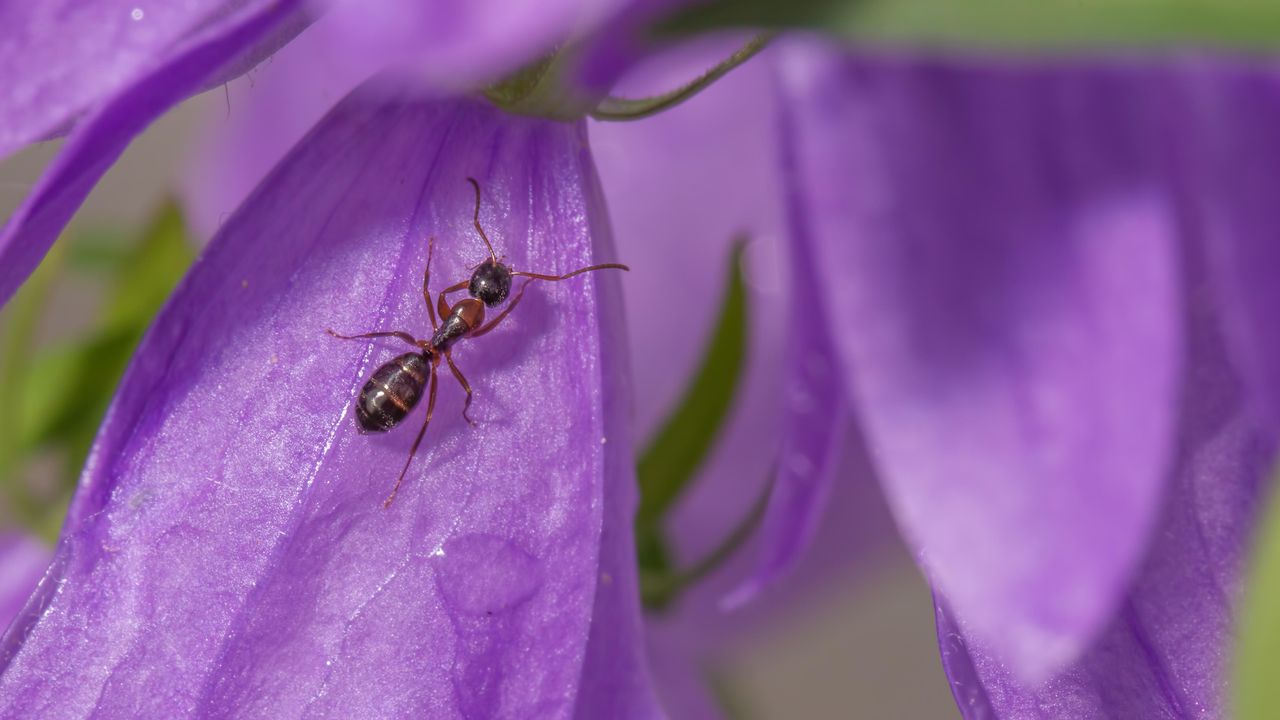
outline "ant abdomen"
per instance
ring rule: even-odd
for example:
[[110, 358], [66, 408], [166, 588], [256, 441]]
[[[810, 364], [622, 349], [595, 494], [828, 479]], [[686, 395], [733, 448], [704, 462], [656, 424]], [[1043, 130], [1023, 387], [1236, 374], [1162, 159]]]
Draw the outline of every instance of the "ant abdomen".
[[423, 353], [406, 353], [395, 358], [377, 369], [363, 387], [355, 406], [357, 424], [363, 432], [385, 432], [399, 424], [420, 400], [430, 371], [429, 362]]

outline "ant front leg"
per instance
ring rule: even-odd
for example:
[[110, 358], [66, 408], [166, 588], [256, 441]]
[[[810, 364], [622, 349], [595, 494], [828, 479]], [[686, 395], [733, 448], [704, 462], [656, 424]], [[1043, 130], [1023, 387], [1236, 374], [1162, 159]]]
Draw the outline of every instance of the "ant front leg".
[[429, 238], [428, 256], [424, 272], [422, 287], [422, 292], [424, 300], [430, 319], [433, 330], [437, 329], [438, 325], [429, 290], [429, 284], [430, 270], [434, 247], [434, 235]]
[[464, 389], [466, 396], [462, 413], [465, 420], [474, 427], [478, 424], [468, 415], [469, 408], [472, 402], [473, 392], [468, 382], [457, 367], [454, 362], [451, 356], [451, 351], [445, 350], [444, 355], [452, 373]]
[[438, 295], [439, 301], [440, 313], [442, 321], [447, 314], [447, 309], [449, 306], [447, 299], [447, 295], [466, 289], [471, 281], [469, 279], [460, 282], [441, 291]]
[[346, 335], [340, 334], [330, 329], [326, 329], [327, 333], [336, 338], [349, 340], [388, 337], [396, 337], [416, 347], [421, 347], [420, 342], [410, 334], [402, 331], [388, 331], [374, 332], [355, 335]]
[[448, 318], [450, 309], [445, 297], [445, 292], [442, 292], [437, 295], [438, 312], [442, 321]]

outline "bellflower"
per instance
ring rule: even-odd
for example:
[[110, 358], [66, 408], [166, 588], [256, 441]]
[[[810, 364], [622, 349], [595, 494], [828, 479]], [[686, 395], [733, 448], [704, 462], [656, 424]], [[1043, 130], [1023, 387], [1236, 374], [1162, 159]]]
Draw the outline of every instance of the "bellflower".
[[[483, 254], [470, 229], [469, 175], [487, 190], [482, 220], [515, 266], [551, 272], [630, 256], [648, 219], [628, 209], [622, 167], [643, 157], [670, 176], [706, 179], [708, 187], [671, 186], [687, 203], [651, 230], [679, 245], [724, 241], [736, 230], [783, 240], [773, 256], [788, 272], [765, 334], [775, 378], [754, 388], [779, 438], [778, 471], [753, 570], [737, 572], [715, 601], [742, 606], [792, 568], [814, 536], [835, 479], [878, 477], [896, 522], [937, 592], [939, 633], [948, 674], [966, 715], [1216, 715], [1221, 650], [1260, 471], [1271, 455], [1278, 380], [1270, 377], [1272, 285], [1256, 270], [1272, 257], [1259, 229], [1271, 226], [1263, 159], [1233, 177], [1237, 148], [1219, 130], [1260, 133], [1240, 98], [1280, 94], [1249, 72], [1097, 65], [1069, 69], [887, 60], [800, 41], [778, 49], [752, 87], [759, 117], [680, 164], [670, 135], [625, 136], [601, 171], [625, 252], [613, 251], [585, 125], [515, 117], [403, 76], [383, 75], [334, 107], [225, 222], [146, 338], [96, 441], [50, 574], [7, 639], [0, 705], [20, 716], [348, 716], [657, 717], [644, 658], [629, 517], [634, 504], [618, 278], [603, 276], [533, 290], [502, 335], [457, 354], [481, 397], [477, 430], [463, 424], [447, 376], [430, 437], [396, 506], [384, 513], [380, 501], [408, 449], [408, 432], [370, 439], [352, 433], [349, 404], [368, 372], [400, 349], [386, 342], [345, 343], [321, 334], [395, 328], [426, 333], [420, 281], [429, 236], [438, 236], [431, 287], [456, 281]], [[0, 153], [75, 125], [60, 156], [0, 234], [0, 296], [9, 297], [128, 140], [171, 104], [244, 68], [312, 22], [317, 6], [293, 2], [192, 5], [152, 27], [121, 4], [66, 1], [85, 40], [62, 73], [41, 10], [21, 10], [0, 34], [0, 60], [22, 81], [1, 108]], [[650, 9], [562, 1], [539, 22], [503, 23], [396, 2], [367, 15], [340, 4], [325, 47], [369, 63], [501, 71], [550, 43], [602, 24], [610, 37]], [[645, 274], [669, 308], [686, 308], [670, 257]], [[654, 304], [632, 303], [639, 335], [662, 336]], [[836, 474], [851, 415], [866, 449]], [[638, 342], [632, 364], [660, 363], [659, 343]], [[451, 27], [438, 44], [419, 40], [436, 27]]]
[[[944, 650], [959, 697], [997, 676], [1013, 688], [1036, 687], [1023, 679], [1052, 673], [1116, 618], [1116, 602], [1135, 602], [1165, 614], [1178, 596], [1131, 584], [1151, 532], [1165, 503], [1198, 514], [1198, 498], [1161, 497], [1167, 459], [1219, 441], [1201, 424], [1192, 432], [1159, 425], [1155, 414], [1183, 426], [1175, 398], [1212, 392], [1211, 372], [1181, 368], [1182, 303], [1205, 303], [1204, 281], [1181, 281], [1186, 229], [1173, 211], [1184, 199], [1174, 186], [1186, 179], [1170, 154], [1134, 142], [1161, 118], [1158, 101], [1137, 102], [1184, 76], [1146, 69], [1103, 66], [1022, 70], [978, 63], [960, 67], [869, 58], [847, 59], [829, 51], [788, 47], [777, 84], [763, 67], [749, 68], [668, 116], [632, 126], [592, 126], [592, 137], [619, 237], [628, 258], [665, 252], [685, 262], [655, 274], [657, 285], [629, 308], [638, 349], [664, 338], [671, 282], [683, 288], [679, 308], [705, 289], [698, 281], [714, 263], [689, 261], [739, 228], [764, 241], [781, 233], [779, 174], [788, 190], [792, 260], [791, 321], [782, 335], [776, 313], [761, 320], [752, 385], [737, 424], [760, 415], [757, 406], [784, 415], [817, 418], [813, 425], [788, 419], [781, 474], [764, 534], [761, 565], [728, 599], [741, 604], [794, 562], [824, 504], [832, 458], [822, 449], [839, 421], [840, 385], [859, 386], [859, 367], [909, 370], [913, 355], [939, 367], [878, 381], [897, 393], [924, 379], [939, 389], [984, 378], [947, 416], [927, 393], [919, 417], [907, 423], [891, 417], [870, 444], [900, 520], [917, 549], [959, 547], [945, 563], [922, 556], [940, 589], [948, 567], [991, 596], [970, 602], [966, 634], [1017, 643], [1006, 622], [1022, 617], [1032, 633], [1054, 632], [1049, 641], [1033, 634], [1022, 647], [988, 649], [978, 658], [1005, 675], [961, 677], [953, 646], [964, 636], [943, 624]], [[1216, 708], [1226, 605], [1182, 606], [1181, 627], [1218, 618], [1197, 642], [1152, 643], [1152, 656], [1099, 669], [1134, 699], [1129, 711], [1157, 706], [1142, 675], [1173, 659], [1196, 668], [1195, 704]], [[682, 547], [706, 550], [746, 508], [760, 439], [716, 460], [675, 520]], [[690, 596], [679, 618], [653, 626], [655, 640], [697, 655], [735, 631], [742, 619], [713, 613], [719, 582]], [[1050, 421], [1067, 422], [1040, 438], [1051, 445], [1084, 431], [1076, 449], [1038, 446], [1037, 437], [965, 442], [956, 427], [989, 432], [1013, 427], [1004, 396], [1046, 392]], [[895, 347], [873, 348], [838, 379], [811, 373], [864, 350], [832, 341], [869, 337], [894, 333], [924, 333], [916, 342], [971, 342], [975, 368], [954, 372], [947, 353], [894, 355]], [[1082, 245], [1069, 256], [1096, 257], [1081, 279], [1052, 281], [1090, 302], [1115, 292], [1110, 329], [1088, 316], [1055, 315], [1077, 304], [1073, 295], [1055, 298], [1047, 281], [1067, 265], [1037, 256], [1062, 252], [1074, 242]], [[934, 436], [913, 440], [941, 443], [939, 469], [893, 472], [895, 435], [936, 425]], [[1220, 482], [1252, 488], [1269, 451], [1257, 427], [1243, 436]], [[1249, 516], [1215, 520], [1231, 534], [1208, 560], [1184, 548], [1173, 555], [1203, 579], [1215, 563], [1233, 563], [1243, 547]], [[1066, 558], [1037, 578], [1038, 567], [1010, 566], [999, 540], [1010, 535], [1047, 544], [1038, 553]], [[980, 359], [1002, 335], [1034, 362], [1025, 376], [982, 369]], [[915, 305], [890, 283], [894, 300], [831, 298], [832, 291], [883, 287], [889, 267], [900, 285], [917, 282]], [[891, 255], [817, 261], [828, 252], [887, 252], [904, 236], [917, 238], [904, 257], [930, 270], [923, 278]], [[1010, 488], [943, 493], [910, 485], [933, 478], [955, 483], [1008, 483]], [[904, 400], [870, 402], [852, 397], [867, 424], [880, 411], [910, 409]], [[1035, 702], [1092, 713], [1056, 684]], [[959, 317], [972, 297], [977, 329], [931, 339]], [[1037, 603], [1054, 603], [1070, 589], [1089, 600], [1056, 617]], [[1075, 415], [1052, 408], [1055, 396], [1098, 400]], [[645, 365], [636, 374], [649, 406], [661, 373]], [[970, 447], [995, 456], [973, 471], [956, 462]], [[1106, 548], [1077, 547], [1079, 525], [1106, 537]], [[809, 180], [806, 161], [857, 174]], [[933, 162], [980, 149], [1002, 161]], [[1054, 184], [1020, 191], [999, 184], [1046, 177]], [[681, 694], [680, 672], [662, 672], [665, 694]], [[1058, 161], [1040, 137], [1068, 137]], [[733, 129], [721, 146], [700, 141], [721, 126]], [[778, 89], [786, 102], [781, 124], [770, 122]], [[683, 161], [678, 178], [664, 176], [664, 157]], [[846, 482], [871, 472], [855, 463], [839, 472]], [[772, 388], [780, 362], [790, 366], [782, 393]], [[1053, 483], [1017, 498], [1028, 477]], [[925, 503], [924, 518], [908, 518], [902, 504]], [[1110, 110], [1089, 123], [1067, 121], [1097, 108]], [[1067, 459], [1086, 469], [1049, 466], [1055, 477], [1036, 466]], [[857, 309], [862, 306], [903, 308], [896, 317]], [[1026, 262], [1028, 269], [992, 275], [992, 267]], [[1123, 397], [1094, 398], [1098, 387], [1112, 384]], [[1074, 425], [1113, 421], [1108, 435]], [[1028, 319], [985, 317], [1002, 310], [1027, 312]], [[1119, 466], [1109, 472], [1102, 456], [1109, 446]], [[1248, 494], [1226, 502], [1247, 510]], [[232, 143], [206, 157], [226, 159]], [[1025, 291], [1047, 305], [1016, 300]], [[1081, 487], [1082, 479], [1097, 478], [1102, 488]], [[785, 159], [775, 170], [775, 138]], [[977, 239], [953, 246], [952, 233]], [[875, 526], [872, 517], [844, 527]], [[1185, 450], [1162, 447], [1176, 437]], [[668, 647], [654, 652], [674, 663]], [[906, 460], [935, 457], [918, 451]]]
[[[406, 101], [386, 89], [355, 95], [332, 112], [231, 220], [156, 322], [117, 396], [65, 528], [55, 578], [32, 611], [36, 621], [0, 681], [0, 702], [19, 714], [65, 717], [117, 712], [169, 717], [237, 711], [279, 717], [313, 713], [334, 715], [601, 716], [614, 702], [644, 716], [645, 684], [633, 636], [638, 630], [633, 553], [625, 526], [631, 471], [615, 337], [605, 277], [530, 297], [509, 332], [510, 345], [460, 361], [492, 399], [474, 433], [457, 413], [438, 409], [422, 472], [388, 513], [378, 503], [406, 455], [405, 436], [371, 442], [352, 430], [350, 400], [387, 347], [330, 339], [316, 323], [354, 331], [394, 325], [426, 332], [420, 287], [428, 230], [455, 237], [469, 226], [470, 189], [453, 181], [470, 174], [505, 202], [490, 226], [517, 267], [577, 267], [607, 235], [579, 127], [512, 118], [472, 101]], [[441, 279], [464, 273], [477, 247], [439, 246], [431, 269]]]

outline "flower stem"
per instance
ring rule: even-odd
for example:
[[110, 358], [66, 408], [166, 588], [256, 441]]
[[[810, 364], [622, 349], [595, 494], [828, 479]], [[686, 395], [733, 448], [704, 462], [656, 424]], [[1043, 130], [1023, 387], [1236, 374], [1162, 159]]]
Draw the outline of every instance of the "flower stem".
[[768, 32], [757, 35], [727, 58], [690, 83], [667, 93], [642, 99], [629, 99], [610, 96], [603, 99], [590, 114], [594, 119], [604, 121], [628, 121], [641, 119], [669, 109], [689, 99], [763, 50], [776, 34]]

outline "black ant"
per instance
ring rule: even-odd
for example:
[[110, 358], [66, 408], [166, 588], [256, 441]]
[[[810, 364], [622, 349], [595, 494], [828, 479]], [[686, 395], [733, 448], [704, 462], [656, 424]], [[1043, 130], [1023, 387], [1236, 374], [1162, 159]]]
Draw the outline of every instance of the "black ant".
[[[472, 426], [476, 424], [468, 414], [473, 390], [453, 361], [451, 354], [453, 346], [464, 338], [478, 338], [492, 331], [516, 308], [529, 284], [535, 280], [561, 281], [586, 272], [605, 269], [630, 270], [626, 265], [614, 263], [587, 266], [562, 275], [552, 275], [514, 270], [498, 257], [479, 221], [481, 194], [479, 183], [473, 178], [467, 177], [475, 190], [474, 226], [488, 249], [491, 256], [474, 268], [470, 278], [447, 288], [437, 294], [438, 322], [428, 286], [435, 237], [429, 240], [427, 263], [424, 272], [422, 292], [433, 329], [431, 339], [419, 339], [404, 331], [385, 331], [343, 336], [330, 329], [325, 332], [342, 339], [396, 337], [414, 346], [418, 350], [398, 356], [377, 369], [363, 387], [355, 404], [355, 417], [361, 433], [388, 431], [400, 423], [417, 404], [429, 383], [426, 416], [392, 491], [384, 503], [388, 509], [392, 503], [433, 416], [437, 387], [437, 370], [442, 356], [466, 394], [463, 416]], [[527, 278], [505, 309], [491, 321], [485, 324], [485, 307], [493, 308], [507, 300], [514, 275]], [[465, 289], [471, 295], [450, 306], [446, 300], [446, 295]]]

